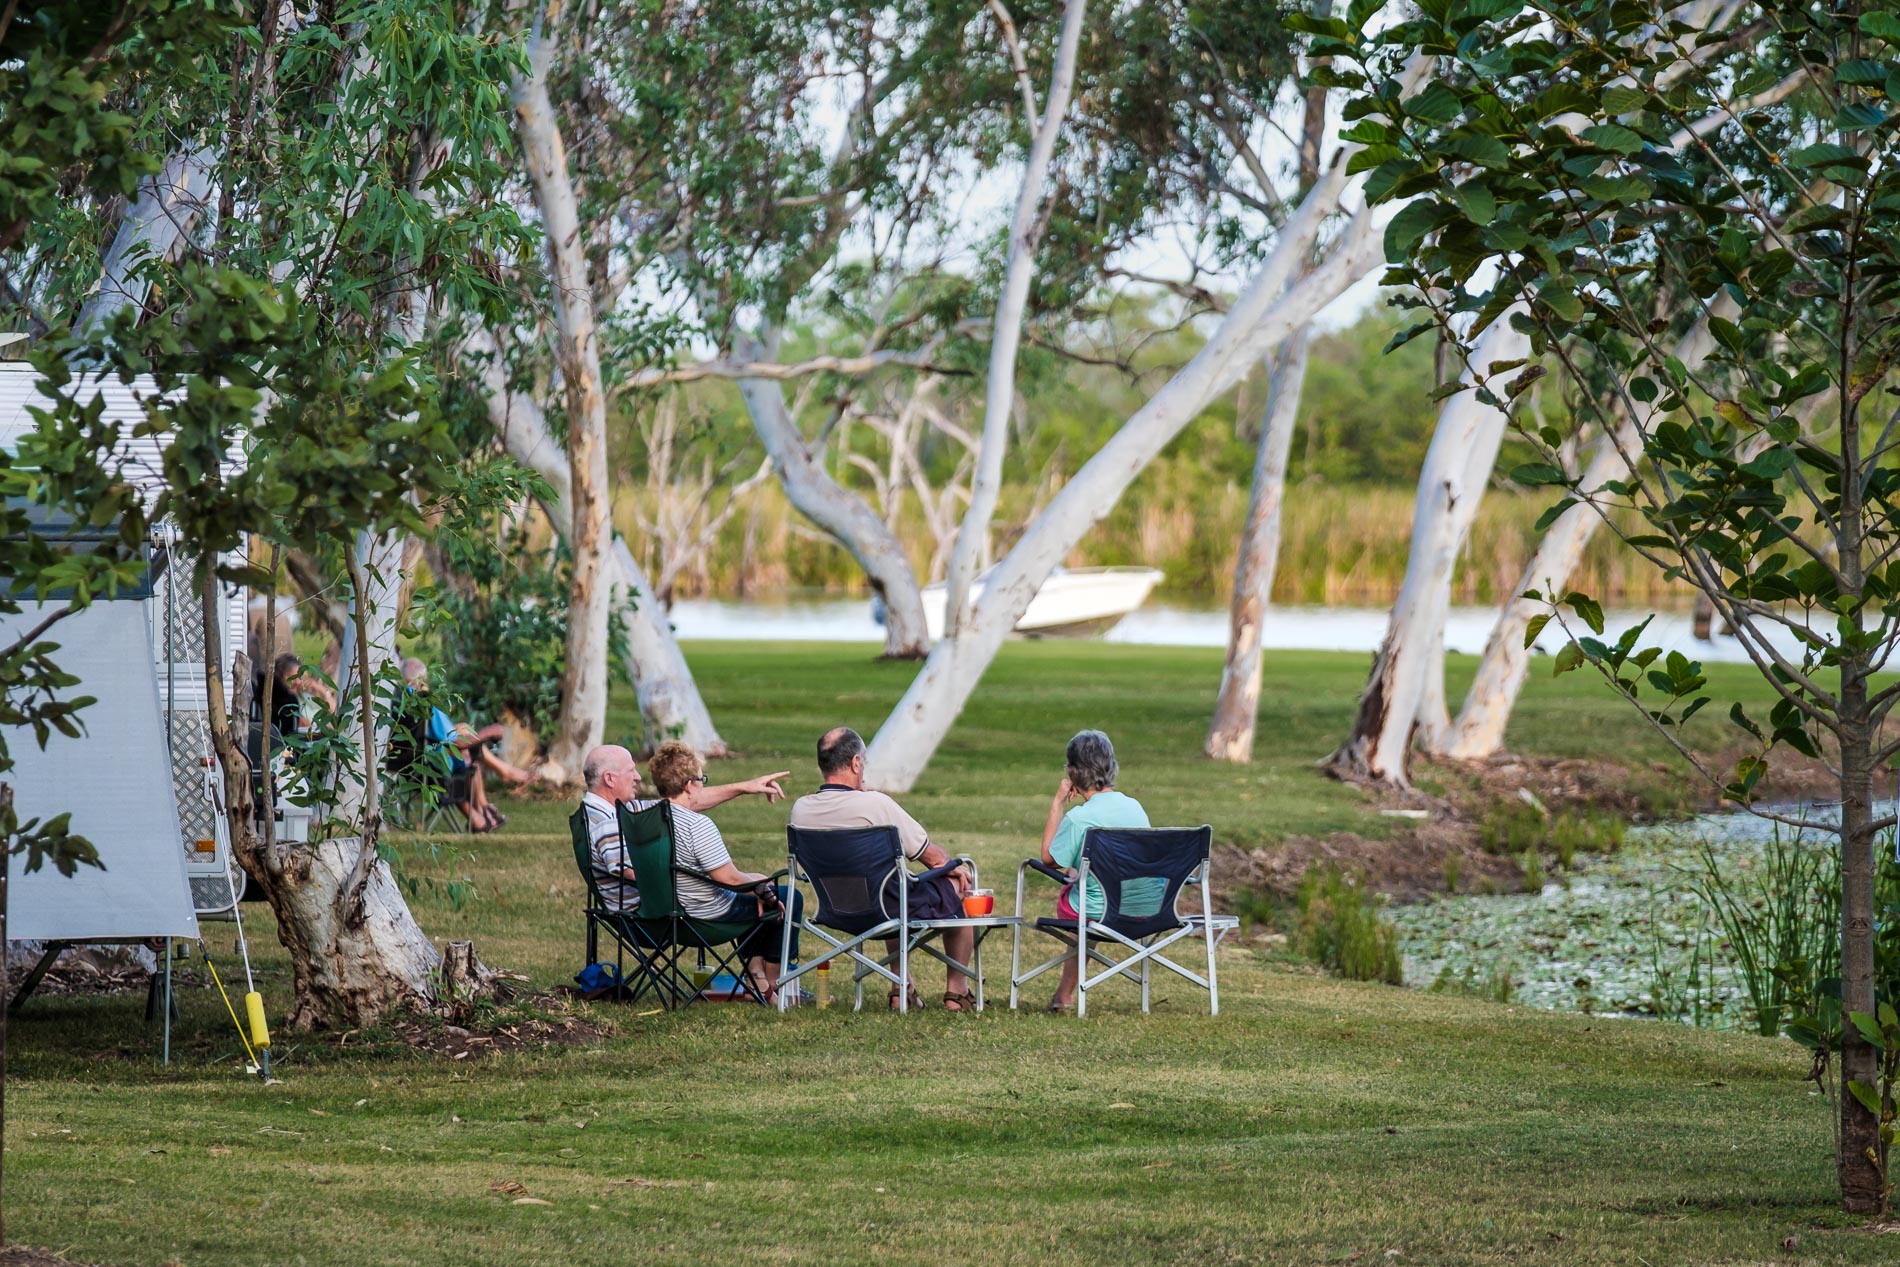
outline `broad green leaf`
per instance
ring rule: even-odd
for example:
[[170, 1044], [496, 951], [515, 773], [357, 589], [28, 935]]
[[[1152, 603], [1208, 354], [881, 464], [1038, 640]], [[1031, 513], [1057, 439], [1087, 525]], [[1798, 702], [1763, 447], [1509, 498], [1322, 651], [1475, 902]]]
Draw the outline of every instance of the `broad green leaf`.
[[1601, 100], [1604, 112], [1611, 115], [1621, 115], [1635, 112], [1645, 109], [1649, 100], [1649, 92], [1632, 87], [1619, 85], [1607, 88], [1603, 91]]
[[1578, 591], [1571, 591], [1562, 601], [1573, 609], [1595, 634], [1603, 634], [1605, 626], [1604, 616], [1599, 604], [1593, 598]]
[[1560, 484], [1566, 483], [1569, 478], [1566, 472], [1561, 468], [1548, 463], [1527, 463], [1515, 467], [1510, 473], [1510, 478], [1517, 483], [1533, 486]]
[[1617, 153], [1633, 153], [1641, 151], [1645, 145], [1643, 138], [1634, 130], [1618, 124], [1604, 123], [1585, 128], [1580, 138], [1599, 149]]
[[1867, 35], [1900, 45], [1900, 17], [1889, 11], [1879, 10], [1871, 10], [1862, 13], [1858, 20], [1860, 30]]

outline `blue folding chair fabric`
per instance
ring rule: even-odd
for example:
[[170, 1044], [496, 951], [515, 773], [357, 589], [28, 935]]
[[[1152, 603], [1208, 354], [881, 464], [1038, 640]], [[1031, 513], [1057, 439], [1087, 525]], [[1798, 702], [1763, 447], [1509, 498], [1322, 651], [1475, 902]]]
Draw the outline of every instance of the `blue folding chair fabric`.
[[[910, 882], [940, 877], [962, 865], [974, 866], [968, 859], [956, 859], [914, 876], [908, 873], [896, 827], [885, 826], [832, 830], [812, 830], [788, 826], [788, 888], [807, 883], [814, 897], [798, 927], [824, 948], [780, 976], [779, 1005], [783, 1011], [794, 992], [786, 987], [797, 978], [842, 955], [854, 963], [855, 1009], [863, 1007], [863, 978], [874, 975], [893, 983], [900, 1011], [908, 1011], [910, 990], [909, 952], [929, 933], [933, 922], [911, 919], [909, 905]], [[860, 950], [865, 942], [878, 938], [891, 938], [898, 942], [896, 971]], [[793, 924], [788, 920], [783, 937], [788, 955]]]
[[[1237, 917], [1213, 914], [1207, 880], [1211, 856], [1211, 826], [1193, 828], [1091, 828], [1085, 833], [1071, 900], [1082, 918], [1042, 917], [1032, 926], [1063, 943], [1064, 952], [1024, 972], [1020, 960], [1026, 876], [1032, 871], [1066, 884], [1070, 877], [1039, 859], [1026, 860], [1019, 869], [1012, 953], [1011, 1008], [1018, 1006], [1021, 985], [1075, 957], [1078, 964], [1077, 1016], [1086, 1015], [1087, 991], [1113, 977], [1138, 971], [1143, 1012], [1150, 1009], [1150, 967], [1157, 964], [1209, 991], [1210, 1014], [1219, 1014], [1215, 949], [1225, 932], [1238, 926]], [[1167, 947], [1198, 934], [1206, 949], [1206, 975], [1191, 970], [1160, 953]], [[1178, 908], [1181, 891], [1189, 883], [1201, 886], [1201, 910], [1182, 913]], [[1086, 913], [1091, 878], [1099, 884], [1103, 908], [1097, 916]], [[1133, 952], [1119, 961], [1104, 953], [1101, 947], [1117, 943]], [[1102, 965], [1104, 970], [1090, 977], [1089, 964]]]

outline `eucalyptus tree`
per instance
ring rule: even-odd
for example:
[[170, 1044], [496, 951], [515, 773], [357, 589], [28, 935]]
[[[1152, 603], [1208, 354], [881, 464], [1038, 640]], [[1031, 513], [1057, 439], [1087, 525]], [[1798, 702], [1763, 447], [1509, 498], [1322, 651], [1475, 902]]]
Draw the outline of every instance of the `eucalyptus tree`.
[[[1308, 355], [1308, 333], [1299, 330], [1262, 362], [1269, 388], [1261, 419], [1246, 515], [1238, 545], [1222, 675], [1203, 751], [1211, 759], [1241, 762], [1252, 760], [1262, 679], [1263, 624], [1277, 568], [1281, 512], [1294, 428], [1298, 419]], [[1300, 121], [1297, 151], [1291, 156], [1297, 179], [1296, 194], [1302, 196], [1318, 182], [1328, 119], [1328, 88], [1319, 78], [1326, 69], [1322, 60], [1309, 66], [1309, 82], [1297, 98]], [[1258, 156], [1241, 166], [1259, 184], [1255, 202], [1287, 181], [1275, 181]], [[1319, 0], [1312, 11], [1322, 18], [1330, 14], [1332, 0]], [[1231, 120], [1216, 118], [1224, 136], [1237, 131]], [[1249, 145], [1241, 157], [1255, 152]]]
[[[1462, 392], [1456, 383], [1444, 385], [1438, 424], [1419, 477], [1406, 574], [1349, 734], [1328, 761], [1327, 768], [1337, 775], [1408, 788], [1410, 764], [1415, 748], [1441, 753], [1462, 742], [1447, 714], [1444, 686], [1444, 625], [1449, 613], [1452, 574], [1493, 472], [1508, 427], [1498, 396], [1488, 391]], [[1728, 47], [1746, 24], [1745, 6], [1725, 0], [1691, 0], [1664, 7], [1672, 21], [1710, 33], [1704, 51], [1682, 58], [1668, 74], [1671, 78]], [[1479, 367], [1522, 365], [1532, 353], [1528, 334], [1511, 320], [1493, 320], [1468, 333], [1467, 342], [1484, 342], [1471, 358]], [[1370, 187], [1379, 198], [1389, 198], [1394, 169], [1379, 167], [1390, 160], [1380, 142], [1369, 146]], [[1347, 26], [1363, 20], [1374, 8], [1360, 2], [1346, 17]], [[1500, 161], [1494, 153], [1465, 160], [1485, 168]], [[1412, 337], [1431, 325], [1421, 321], [1399, 337]], [[1407, 226], [1387, 230], [1388, 249]], [[1481, 202], [1472, 211], [1480, 217], [1490, 214]], [[1555, 549], [1544, 561], [1553, 564], [1561, 560]]]
[[[1164, 5], [1113, 12], [1114, 34], [1102, 44], [1125, 52], [1092, 89], [1086, 61], [1076, 119], [1100, 119], [1100, 136], [1081, 140], [1071, 168], [1088, 176], [1051, 216], [1061, 243], [1045, 247], [1045, 259], [1062, 267], [1042, 278], [1045, 310], [1059, 311], [1061, 296], [1092, 291], [1128, 257], [1136, 235], [1103, 233], [1123, 198], [1133, 197], [1152, 209], [1133, 223], [1152, 227], [1186, 211], [1218, 240], [1231, 244], [1249, 279], [1232, 301], [1207, 305], [1221, 311], [1207, 341], [1050, 500], [991, 573], [966, 625], [939, 643], [871, 745], [869, 766], [880, 787], [903, 791], [914, 784], [1017, 620], [1049, 574], [1171, 440], [1211, 403], [1376, 263], [1377, 246], [1370, 214], [1335, 223], [1352, 180], [1348, 167], [1359, 147], [1349, 142], [1319, 162], [1320, 176], [1303, 196], [1288, 197], [1270, 176], [1250, 188], [1256, 218], [1208, 214], [1203, 192], [1212, 182], [1224, 196], [1242, 166], [1258, 182], [1235, 134], [1257, 126], [1292, 80], [1293, 62], [1271, 6], [1178, 15]], [[1201, 155], [1189, 183], [1157, 153]], [[1211, 38], [1200, 24], [1219, 20], [1222, 38]], [[1198, 302], [1200, 288], [1173, 278]], [[1223, 59], [1238, 48], [1238, 71]], [[1202, 179], [1210, 166], [1218, 180]]]
[[[360, 540], [424, 530], [431, 509], [459, 494], [457, 460], [421, 347], [418, 309], [494, 311], [503, 297], [493, 277], [522, 247], [518, 218], [487, 193], [502, 183], [491, 157], [505, 149], [505, 88], [515, 53], [463, 25], [463, 16], [429, 0], [343, 0], [327, 6], [267, 6], [251, 34], [199, 51], [195, 81], [169, 99], [130, 93], [152, 131], [146, 149], [201, 156], [216, 194], [161, 252], [139, 243], [104, 256], [132, 261], [123, 274], [145, 294], [66, 340], [49, 339], [37, 358], [53, 401], [45, 430], [76, 429], [90, 453], [117, 453], [131, 436], [103, 421], [92, 403], [98, 374], [117, 374], [142, 395], [146, 413], [135, 434], [163, 452], [153, 513], [172, 522], [192, 550], [191, 581], [212, 609], [224, 584], [275, 585], [275, 569], [239, 563], [251, 540], [354, 560]], [[296, 975], [292, 1023], [359, 1024], [403, 1000], [441, 1001], [444, 959], [415, 922], [379, 848], [378, 721], [400, 687], [362, 651], [337, 754], [354, 772], [362, 797], [329, 839], [297, 843], [254, 832], [243, 719], [227, 716], [218, 639], [209, 639], [205, 672], [235, 851], [272, 906]], [[369, 598], [400, 583], [351, 563], [353, 613], [360, 629], [389, 626]], [[39, 475], [58, 493], [69, 489], [69, 475], [48, 464]], [[59, 225], [35, 226], [44, 250]]]
[[[771, 464], [794, 507], [853, 554], [886, 607], [886, 655], [915, 658], [928, 646], [917, 582], [902, 543], [880, 516], [825, 462], [824, 437], [809, 439], [785, 394], [785, 383], [823, 375], [825, 411], [835, 419], [863, 377], [931, 365], [960, 315], [940, 304], [918, 312], [891, 304], [916, 294], [904, 279], [931, 271], [957, 242], [953, 195], [998, 104], [1014, 101], [1014, 82], [1002, 41], [972, 44], [968, 28], [989, 20], [984, 10], [912, 0], [846, 8], [796, 3], [629, 7], [575, 21], [592, 55], [556, 94], [571, 122], [577, 171], [584, 173], [604, 294], [643, 296], [616, 308], [607, 330], [609, 380], [638, 409], [645, 389], [707, 376], [734, 381]], [[814, 333], [841, 333], [853, 323], [803, 323], [799, 314], [877, 311], [849, 346], [793, 358], [794, 324]], [[680, 363], [691, 343], [715, 349], [710, 360]]]
[[[1571, 476], [1559, 461], [1565, 433], [1512, 417], [1541, 458], [1514, 471], [1519, 482], [1562, 489], [1554, 514], [1584, 506], [1657, 566], [1697, 587], [1728, 622], [1776, 702], [1763, 720], [1734, 703], [1728, 716], [1749, 749], [1732, 771], [1715, 769], [1685, 741], [1682, 724], [1712, 700], [1700, 665], [1642, 644], [1645, 622], [1608, 638], [1599, 603], [1581, 592], [1542, 592], [1527, 638], [1553, 618], [1572, 636], [1554, 667], [1594, 669], [1726, 796], [1757, 814], [1838, 840], [1842, 875], [1840, 977], [1788, 1031], [1817, 1050], [1821, 1069], [1838, 1053], [1838, 1174], [1844, 1206], [1855, 1213], [1885, 1209], [1900, 1060], [1900, 950], [1893, 913], [1873, 910], [1874, 851], [1896, 815], [1875, 799], [1876, 779], [1900, 754], [1887, 722], [1900, 688], [1882, 675], [1900, 638], [1900, 485], [1893, 462], [1900, 409], [1900, 263], [1895, 97], [1900, 94], [1900, 19], [1889, 5], [1745, 4], [1737, 26], [1721, 32], [1628, 4], [1530, 5], [1438, 0], [1414, 20], [1369, 36], [1352, 23], [1328, 30], [1329, 52], [1367, 67], [1375, 106], [1356, 134], [1389, 156], [1381, 199], [1408, 199], [1387, 236], [1393, 281], [1410, 285], [1462, 347], [1506, 320], [1579, 382], [1599, 375], [1610, 387], [1581, 410], [1618, 448], [1614, 477]], [[1780, 745], [1824, 761], [1839, 785], [1838, 813], [1764, 806], [1768, 751]], [[1481, 397], [1509, 407], [1542, 365], [1474, 362]], [[1418, 93], [1397, 91], [1392, 72], [1421, 50], [1444, 57], [1453, 73]], [[1712, 340], [1693, 369], [1678, 343], [1700, 321]], [[1799, 90], [1764, 102], [1759, 97], [1798, 73]]]

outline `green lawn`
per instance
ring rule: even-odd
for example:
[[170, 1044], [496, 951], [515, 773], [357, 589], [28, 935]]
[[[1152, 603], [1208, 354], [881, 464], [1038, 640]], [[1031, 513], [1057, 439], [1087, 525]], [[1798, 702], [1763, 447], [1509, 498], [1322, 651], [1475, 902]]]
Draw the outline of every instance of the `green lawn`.
[[[1186, 987], [1158, 986], [1156, 1013], [1142, 1017], [1129, 990], [1103, 991], [1086, 1021], [996, 1009], [983, 1016], [793, 1013], [713, 1005], [670, 1016], [601, 1006], [618, 1033], [599, 1045], [452, 1063], [358, 1035], [348, 1042], [279, 1036], [280, 1085], [264, 1087], [232, 1071], [233, 1036], [214, 993], [186, 990], [175, 1064], [162, 1070], [136, 999], [36, 999], [15, 1022], [7, 1114], [8, 1238], [114, 1264], [622, 1264], [632, 1262], [1317, 1262], [1542, 1263], [1895, 1262], [1900, 1238], [1845, 1227], [1833, 1215], [1828, 1122], [1793, 1045], [1659, 1024], [1564, 1016], [1326, 979], [1237, 944], [1222, 951], [1223, 1015]], [[1273, 655], [1257, 767], [1240, 773], [1194, 757], [1218, 669], [1218, 652], [1012, 644], [909, 804], [941, 842], [976, 855], [1000, 890], [1039, 826], [1069, 732], [1100, 724], [1118, 741], [1127, 786], [1159, 821], [1212, 821], [1223, 840], [1268, 841], [1295, 831], [1378, 827], [1357, 793], [1312, 773], [1349, 718], [1364, 656]], [[809, 748], [828, 723], [873, 728], [910, 672], [850, 648], [716, 645], [690, 649], [716, 717], [743, 757], [714, 776], [790, 766], [797, 787], [815, 784]], [[580, 966], [579, 893], [558, 805], [518, 804], [508, 832], [447, 846], [481, 896], [460, 912], [420, 900], [418, 918], [438, 938], [473, 938], [485, 959], [551, 987]], [[1655, 756], [1630, 715], [1578, 676], [1532, 681], [1512, 742], [1531, 752]], [[717, 812], [743, 862], [781, 865], [783, 808], [750, 801]], [[287, 1004], [288, 969], [260, 907], [250, 923], [272, 1012]], [[521, 1183], [533, 1205], [490, 1184]], [[211, 937], [229, 965], [228, 926]]]

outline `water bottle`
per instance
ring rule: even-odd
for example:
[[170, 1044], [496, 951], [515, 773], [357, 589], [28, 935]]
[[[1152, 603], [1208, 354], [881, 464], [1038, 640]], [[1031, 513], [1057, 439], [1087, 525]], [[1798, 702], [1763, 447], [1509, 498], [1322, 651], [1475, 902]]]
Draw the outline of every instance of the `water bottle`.
[[820, 1009], [827, 1009], [831, 1005], [829, 980], [832, 961], [827, 959], [814, 969], [816, 1006]]

